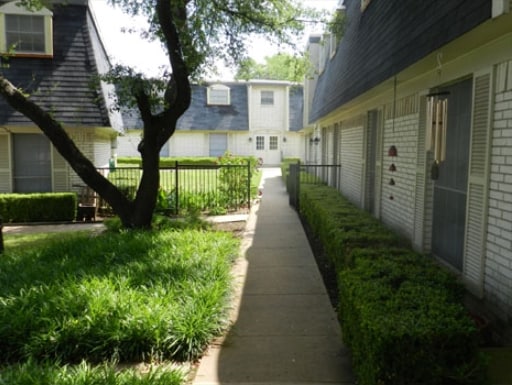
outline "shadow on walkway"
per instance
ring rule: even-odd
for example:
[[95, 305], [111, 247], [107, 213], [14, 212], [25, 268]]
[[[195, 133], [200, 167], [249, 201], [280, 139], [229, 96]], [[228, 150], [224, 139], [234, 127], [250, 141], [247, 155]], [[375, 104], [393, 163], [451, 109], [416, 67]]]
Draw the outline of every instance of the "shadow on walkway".
[[243, 246], [243, 256], [234, 270], [239, 284], [237, 304], [233, 317], [234, 324], [225, 339], [210, 349], [199, 365], [194, 381], [194, 385], [219, 384], [354, 384], [348, 349], [342, 345], [339, 326], [307, 239], [297, 214], [288, 204], [288, 197], [278, 169], [263, 169], [263, 196], [260, 204], [249, 216]]

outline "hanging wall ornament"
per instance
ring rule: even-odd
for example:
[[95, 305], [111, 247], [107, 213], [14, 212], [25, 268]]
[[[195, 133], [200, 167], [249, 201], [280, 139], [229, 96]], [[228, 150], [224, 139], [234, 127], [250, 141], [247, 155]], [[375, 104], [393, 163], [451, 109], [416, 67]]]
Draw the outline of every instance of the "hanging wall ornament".
[[426, 151], [432, 151], [434, 156], [434, 161], [431, 167], [431, 178], [436, 180], [439, 176], [439, 166], [446, 158], [446, 144], [448, 107], [447, 92], [442, 92], [438, 93], [427, 95], [426, 131], [425, 145], [426, 147]]

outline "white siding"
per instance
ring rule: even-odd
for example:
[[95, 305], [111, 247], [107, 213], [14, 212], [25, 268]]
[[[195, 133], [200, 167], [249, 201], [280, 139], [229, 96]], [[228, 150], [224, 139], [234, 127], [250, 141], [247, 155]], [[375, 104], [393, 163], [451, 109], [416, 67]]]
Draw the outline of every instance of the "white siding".
[[0, 134], [0, 193], [4, 193], [11, 192], [12, 188], [11, 179], [12, 179], [10, 163], [9, 138], [8, 134]]
[[170, 139], [170, 150], [169, 155], [173, 157], [202, 156], [209, 156], [209, 139], [208, 134], [201, 132], [176, 132]]
[[70, 191], [71, 186], [70, 183], [69, 167], [66, 161], [52, 145], [52, 186], [52, 190], [55, 192], [63, 192]]
[[[268, 130], [288, 131], [288, 108], [287, 104], [288, 100], [287, 95], [287, 87], [278, 87], [270, 85], [266, 86], [258, 86], [260, 85], [250, 87], [251, 92], [250, 103], [250, 123], [251, 131], [257, 131], [263, 129]], [[262, 105], [260, 95], [262, 91], [274, 91], [274, 105]]]

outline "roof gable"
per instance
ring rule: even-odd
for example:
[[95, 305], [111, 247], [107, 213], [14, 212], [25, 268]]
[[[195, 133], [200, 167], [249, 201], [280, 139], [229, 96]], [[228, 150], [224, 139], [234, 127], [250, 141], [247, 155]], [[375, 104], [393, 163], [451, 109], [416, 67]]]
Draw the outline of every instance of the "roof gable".
[[[61, 5], [55, 4], [52, 8], [53, 14], [53, 39], [54, 45], [53, 58], [21, 57], [10, 57], [7, 63], [9, 67], [1, 69], [3, 75], [15, 85], [30, 95], [31, 99], [45, 109], [51, 112], [54, 117], [64, 125], [81, 126], [110, 126], [109, 117], [104, 98], [99, 89], [93, 82], [98, 72], [92, 47], [90, 33], [88, 26], [92, 19], [88, 15], [88, 7], [84, 5]], [[7, 105], [4, 99], [0, 97], [0, 124], [21, 125], [32, 124], [28, 119]]]
[[230, 91], [230, 105], [209, 105], [207, 102], [207, 89], [208, 85], [192, 85], [192, 98], [190, 107], [178, 121], [177, 125], [177, 129], [182, 130], [220, 130], [241, 131], [249, 129], [247, 85], [243, 83], [223, 83], [223, 85], [229, 87]]

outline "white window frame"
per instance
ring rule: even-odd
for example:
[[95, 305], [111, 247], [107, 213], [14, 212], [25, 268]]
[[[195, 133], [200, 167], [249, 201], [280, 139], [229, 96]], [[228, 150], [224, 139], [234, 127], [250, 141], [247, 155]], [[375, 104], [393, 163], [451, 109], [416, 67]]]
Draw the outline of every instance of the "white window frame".
[[230, 88], [224, 85], [216, 84], [218, 85], [213, 85], [207, 88], [207, 105], [231, 105], [230, 98]]
[[279, 137], [277, 136], [269, 136], [269, 150], [276, 151], [274, 150], [279, 150]]
[[258, 135], [260, 136], [256, 136], [256, 150], [261, 150], [259, 151], [265, 150], [265, 136], [264, 136]]
[[275, 98], [274, 91], [272, 90], [262, 90], [260, 94], [260, 104], [264, 106], [273, 106], [275, 102]]
[[[16, 56], [22, 56], [53, 57], [53, 14], [51, 11], [44, 7], [36, 11], [30, 11], [17, 4], [19, 1], [13, 1], [0, 6], [0, 52]], [[7, 16], [20, 16], [24, 17], [28, 16], [35, 17], [42, 17], [44, 21], [44, 27], [43, 31], [44, 35], [44, 50], [40, 51], [26, 50], [20, 50], [15, 47], [8, 46], [7, 42], [6, 19]]]

